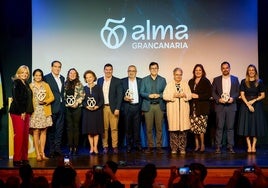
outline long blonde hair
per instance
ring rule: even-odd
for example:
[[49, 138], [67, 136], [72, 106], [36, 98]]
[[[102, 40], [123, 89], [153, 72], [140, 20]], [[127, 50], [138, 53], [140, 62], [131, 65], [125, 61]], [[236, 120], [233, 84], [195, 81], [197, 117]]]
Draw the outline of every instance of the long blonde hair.
[[12, 80], [20, 79], [19, 76], [19, 74], [21, 74], [26, 70], [28, 74], [27, 79], [27, 81], [30, 77], [30, 74], [29, 67], [25, 65], [21, 65], [17, 70], [16, 73], [12, 78]]
[[259, 83], [259, 76], [255, 65], [251, 64], [247, 67], [246, 75], [245, 82], [245, 83], [248, 88], [250, 87], [250, 81], [249, 72], [249, 68], [254, 68], [255, 74], [255, 78], [254, 76], [255, 80], [255, 86], [257, 87]]

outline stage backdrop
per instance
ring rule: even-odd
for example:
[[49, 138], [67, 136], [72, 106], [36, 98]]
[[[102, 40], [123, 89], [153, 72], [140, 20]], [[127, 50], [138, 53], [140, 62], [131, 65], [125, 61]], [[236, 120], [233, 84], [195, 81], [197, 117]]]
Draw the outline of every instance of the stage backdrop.
[[169, 82], [172, 78], [172, 72], [175, 67], [181, 67], [184, 71], [184, 80], [192, 78], [192, 70], [195, 64], [199, 63], [203, 64], [210, 80], [220, 74], [220, 63], [227, 61], [231, 63], [231, 73], [238, 76], [240, 80], [245, 77], [246, 68], [248, 64], [258, 64], [257, 41], [257, 1], [247, 0], [206, 1], [186, 0], [150, 0], [134, 1], [118, 0], [114, 1], [104, 0], [77, 1], [73, 0], [58, 1], [50, 0], [33, 0], [32, 5], [32, 69], [40, 68], [46, 73], [50, 72], [50, 63], [54, 60], [59, 60], [63, 63], [62, 74], [66, 76], [67, 70], [73, 67], [77, 69], [81, 77], [87, 68], [95, 71], [98, 77], [103, 76], [103, 66], [107, 63], [111, 63], [114, 67], [114, 75], [121, 78], [126, 76], [128, 65], [133, 64], [138, 67], [138, 77], [143, 77], [149, 73], [148, 66], [151, 61], [157, 61], [160, 66], [159, 74], [166, 77]]

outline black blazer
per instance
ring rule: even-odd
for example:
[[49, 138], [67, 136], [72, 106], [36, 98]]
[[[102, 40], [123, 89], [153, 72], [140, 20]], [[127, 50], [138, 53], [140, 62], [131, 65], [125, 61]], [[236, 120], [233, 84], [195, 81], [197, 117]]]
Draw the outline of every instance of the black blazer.
[[59, 89], [55, 79], [54, 78], [52, 74], [53, 73], [50, 73], [44, 76], [44, 80], [48, 83], [53, 93], [55, 99], [51, 104], [52, 109], [52, 113], [58, 113], [62, 107], [63, 109], [64, 107], [64, 86], [65, 78], [61, 75], [60, 74], [60, 79], [62, 84], [61, 91]]
[[[122, 86], [121, 81], [120, 79], [113, 76], [112, 76], [110, 85], [109, 90], [109, 103], [111, 111], [113, 112], [117, 109], [118, 110], [120, 110], [123, 97]], [[102, 77], [97, 80], [97, 85], [99, 85], [102, 89], [104, 81], [104, 77]]]
[[33, 95], [28, 83], [26, 82], [24, 85], [23, 82], [19, 79], [17, 79], [13, 81], [12, 96], [12, 102], [10, 106], [9, 112], [12, 114], [16, 114], [19, 115], [23, 113], [32, 114], [34, 110], [33, 107], [32, 99]]
[[212, 86], [210, 82], [207, 78], [203, 77], [202, 76], [194, 91], [195, 80], [193, 79], [189, 80], [188, 84], [191, 90], [191, 92], [199, 95], [199, 97], [198, 99], [194, 99], [192, 98], [190, 102], [190, 114], [193, 115], [193, 104], [195, 104], [196, 111], [195, 112], [197, 116], [202, 115], [208, 115], [210, 112], [210, 99], [212, 95]]
[[[138, 89], [139, 101], [139, 106], [141, 110], [142, 98], [140, 95], [140, 93], [141, 83], [142, 79], [138, 77], [136, 77], [137, 85]], [[124, 99], [124, 96], [126, 92], [129, 88], [128, 81], [128, 77], [124, 78], [122, 80], [123, 93], [123, 97]], [[130, 103], [127, 101], [126, 101], [123, 99], [123, 101], [121, 110], [126, 114], [128, 113], [128, 111]]]

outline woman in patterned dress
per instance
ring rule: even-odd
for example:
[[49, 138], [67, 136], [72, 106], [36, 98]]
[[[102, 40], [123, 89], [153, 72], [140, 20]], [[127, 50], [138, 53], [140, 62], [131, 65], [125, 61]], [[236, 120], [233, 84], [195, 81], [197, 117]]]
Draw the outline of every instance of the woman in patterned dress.
[[33, 81], [30, 85], [30, 87], [33, 93], [33, 100], [34, 112], [31, 117], [30, 122], [30, 128], [33, 129], [33, 137], [34, 145], [36, 153], [36, 157], [37, 161], [47, 160], [48, 159], [45, 155], [44, 150], [46, 141], [46, 137], [47, 127], [52, 126], [52, 119], [51, 117], [52, 113], [51, 108], [51, 104], [54, 100], [54, 96], [51, 90], [49, 85], [45, 82], [43, 80], [43, 74], [42, 70], [38, 69], [37, 69], [33, 71]]
[[195, 137], [195, 150], [193, 151], [197, 151], [204, 152], [205, 150], [204, 135], [206, 132], [208, 117], [210, 110], [210, 99], [212, 91], [212, 87], [210, 82], [206, 77], [206, 73], [204, 69], [202, 64], [196, 64], [193, 70], [193, 77], [188, 83], [192, 93], [192, 99], [190, 102], [190, 107], [191, 127], [191, 131], [194, 133]]

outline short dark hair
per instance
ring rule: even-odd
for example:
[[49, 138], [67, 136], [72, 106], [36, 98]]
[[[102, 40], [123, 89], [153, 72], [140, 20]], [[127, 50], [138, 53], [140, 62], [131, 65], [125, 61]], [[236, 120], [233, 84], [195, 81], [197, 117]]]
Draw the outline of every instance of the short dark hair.
[[104, 69], [107, 67], [111, 67], [113, 70], [113, 68], [112, 64], [108, 63], [104, 65]]
[[157, 65], [158, 69], [159, 67], [159, 66], [157, 62], [152, 62], [149, 64], [149, 68], [152, 66]]
[[225, 64], [227, 64], [230, 68], [230, 63], [226, 61], [225, 61], [221, 63], [221, 67]]
[[53, 62], [52, 60], [51, 67], [53, 67], [55, 63], [59, 63], [62, 67], [62, 63], [59, 61], [58, 60], [54, 60]]

